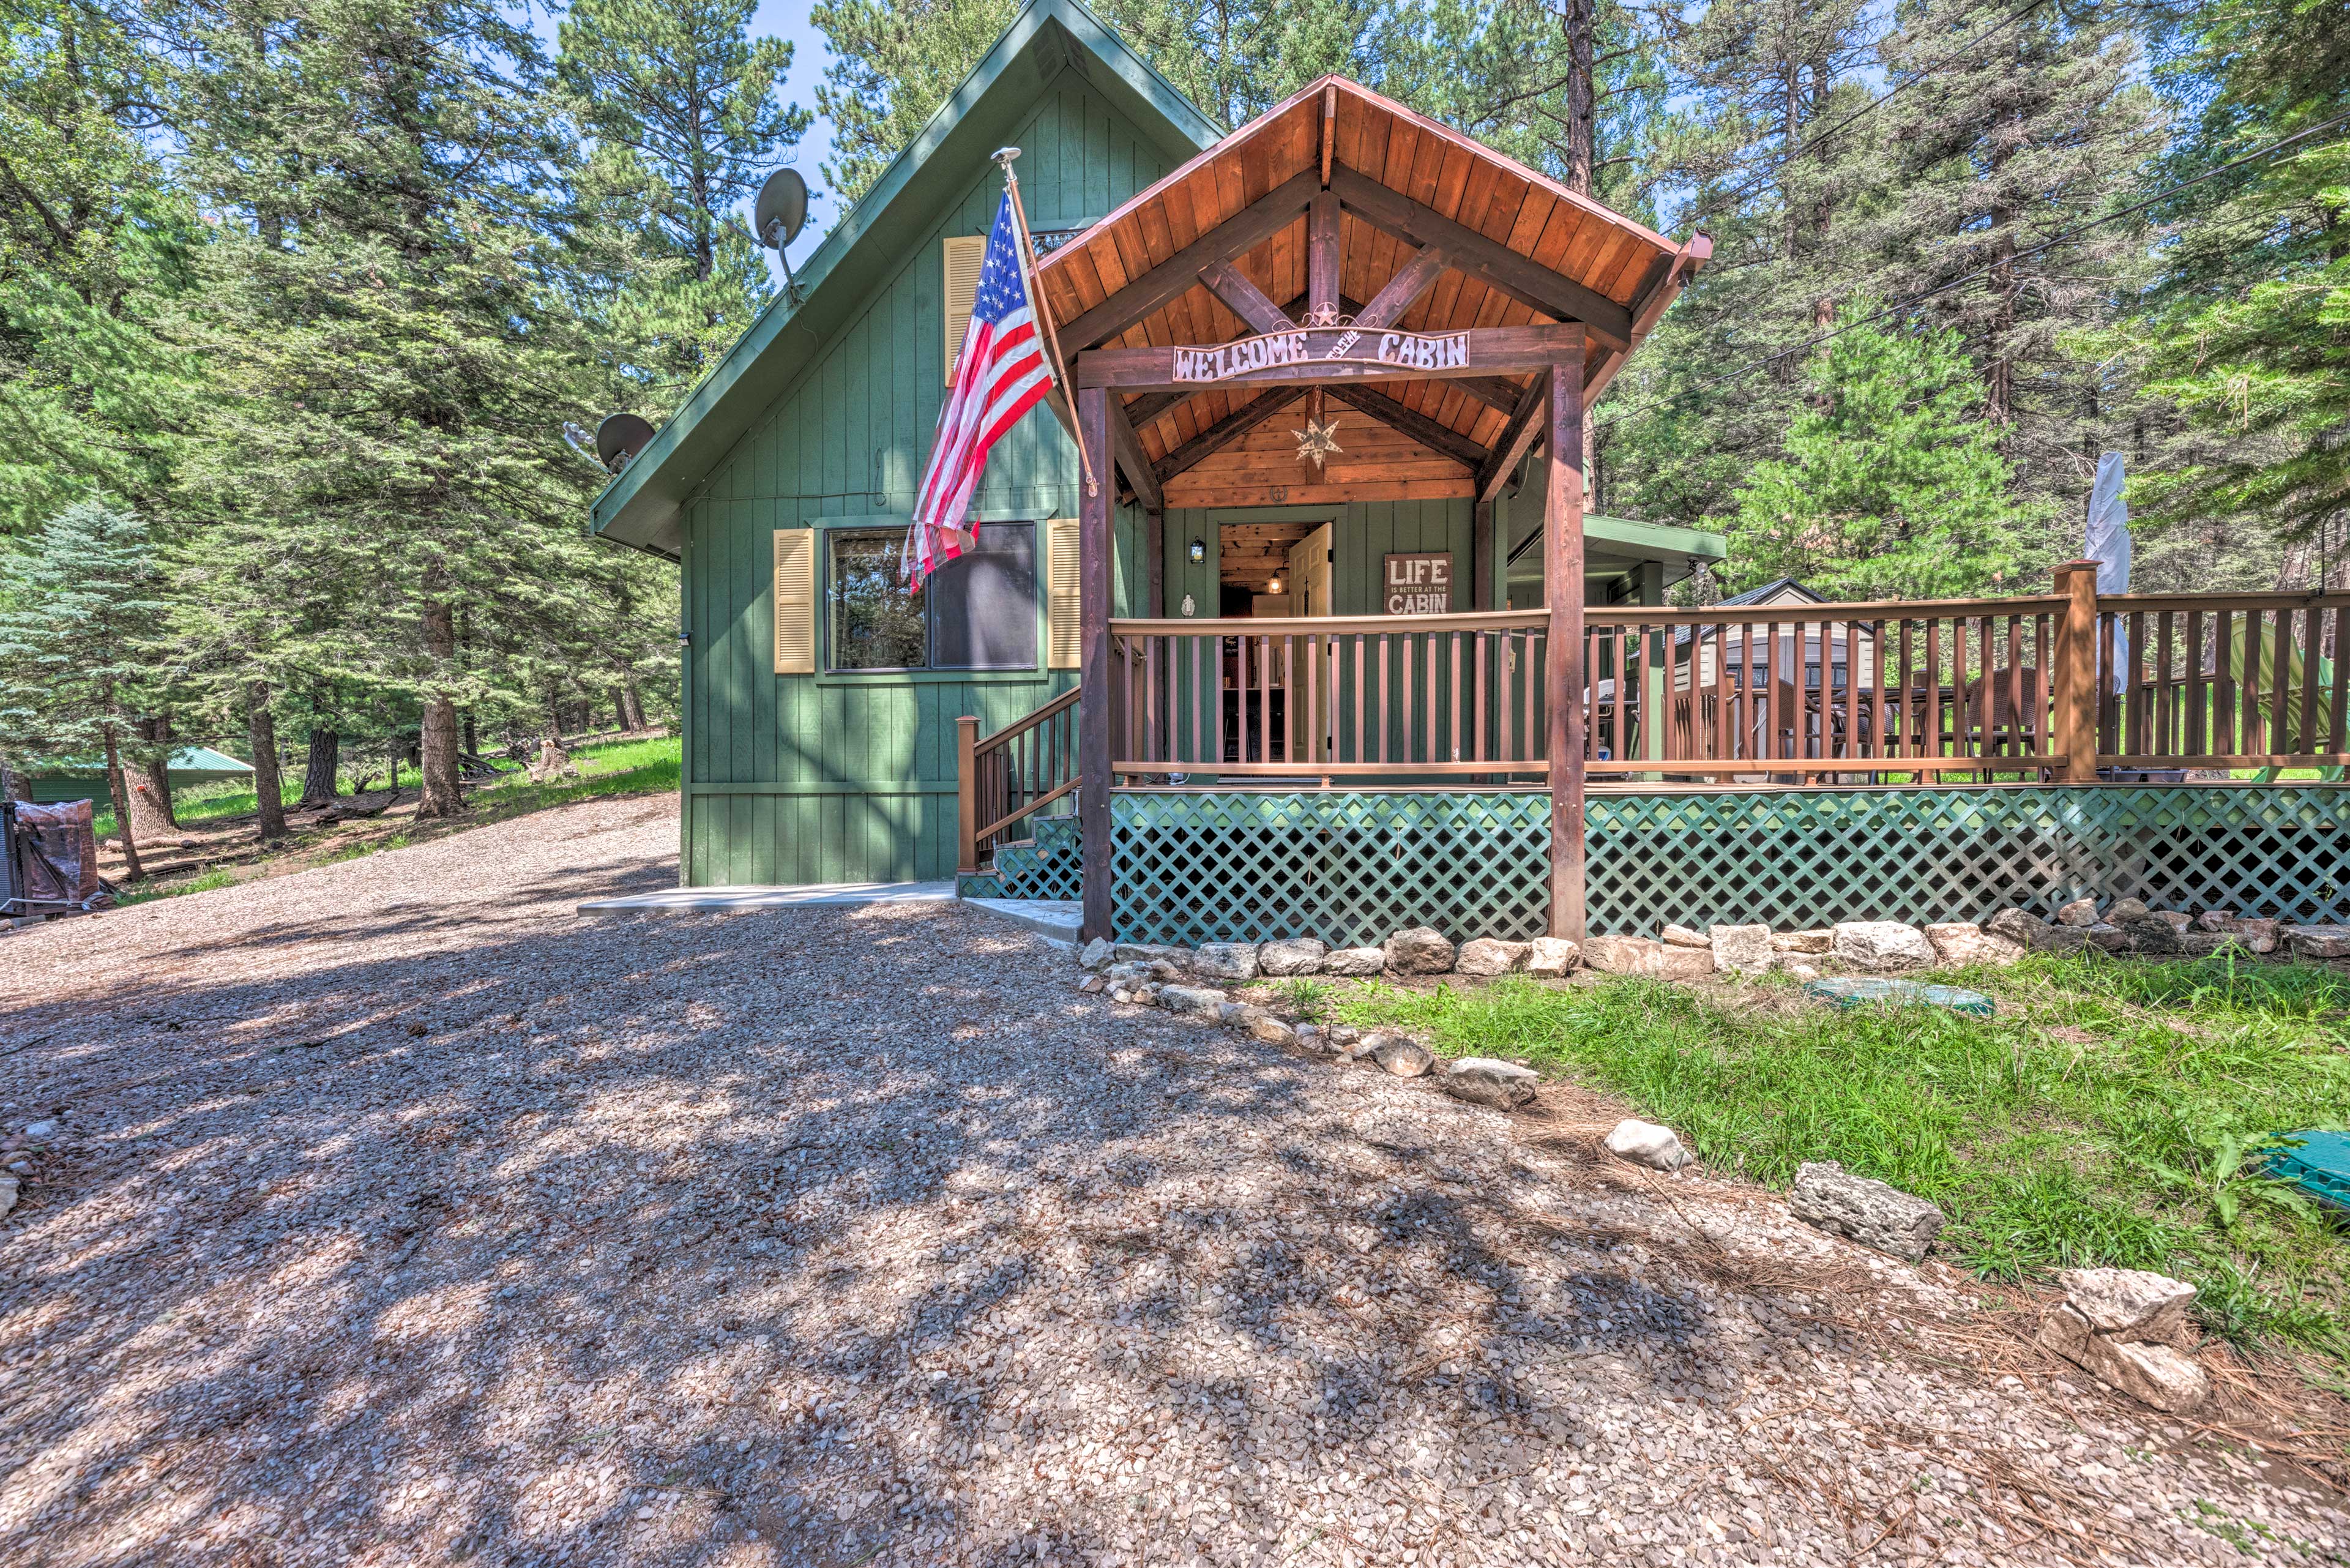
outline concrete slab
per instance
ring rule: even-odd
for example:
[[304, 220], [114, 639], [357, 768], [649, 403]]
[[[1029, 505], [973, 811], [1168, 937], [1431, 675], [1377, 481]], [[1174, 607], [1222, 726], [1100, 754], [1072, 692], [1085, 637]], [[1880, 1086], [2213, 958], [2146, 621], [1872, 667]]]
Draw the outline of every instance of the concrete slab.
[[1082, 905], [1075, 900], [966, 898], [962, 901], [970, 908], [1014, 923], [1053, 940], [1075, 945], [1082, 925]]
[[689, 913], [730, 912], [784, 908], [854, 906], [887, 902], [955, 902], [956, 895], [952, 880], [926, 882], [785, 886], [731, 886], [678, 888], [584, 902], [576, 907], [579, 915], [611, 916], [646, 913]]

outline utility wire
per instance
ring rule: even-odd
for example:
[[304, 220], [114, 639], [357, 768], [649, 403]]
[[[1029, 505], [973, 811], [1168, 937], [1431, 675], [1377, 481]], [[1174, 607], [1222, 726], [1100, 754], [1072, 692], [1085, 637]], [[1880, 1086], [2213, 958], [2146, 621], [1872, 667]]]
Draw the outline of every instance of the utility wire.
[[1783, 348], [1592, 425], [1596, 431], [1679, 401], [1695, 392], [1743, 377], [1794, 355], [1801, 354], [1851, 331], [1908, 310], [1920, 304], [2064, 243], [2095, 228], [2147, 210], [2192, 187], [2269, 156], [2350, 120], [2348, 112], [2281, 139], [2139, 202], [2085, 221], [2021, 251], [1841, 325], [1832, 330]]
[[1731, 209], [1773, 182], [1785, 167], [1809, 153], [1909, 88], [1926, 80], [1941, 68], [1970, 52], [2047, 4], [2049, 0], [2027, 0], [2026, 4], [1943, 56], [1923, 67], [1806, 141], [1804, 145], [1787, 154], [1736, 192], [1693, 216], [1675, 218], [1675, 227], [1692, 227]]

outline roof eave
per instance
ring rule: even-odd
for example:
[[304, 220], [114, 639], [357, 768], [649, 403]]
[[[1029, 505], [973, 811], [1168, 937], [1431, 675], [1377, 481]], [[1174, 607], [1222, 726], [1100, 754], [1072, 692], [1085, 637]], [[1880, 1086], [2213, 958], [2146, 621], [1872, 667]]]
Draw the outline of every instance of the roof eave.
[[1171, 157], [1186, 159], [1221, 138], [1221, 130], [1075, 0], [1030, 0], [981, 62], [818, 247], [796, 276], [798, 301], [779, 293], [630, 463], [609, 482], [590, 505], [595, 534], [676, 561], [682, 551], [681, 508], [714, 465], [873, 291], [871, 269], [854, 264], [868, 252], [893, 255], [929, 223], [949, 191], [969, 178], [969, 170], [953, 154], [974, 143], [982, 154], [1016, 129], [1037, 95], [998, 87], [1041, 88], [1064, 68], [1073, 68]]

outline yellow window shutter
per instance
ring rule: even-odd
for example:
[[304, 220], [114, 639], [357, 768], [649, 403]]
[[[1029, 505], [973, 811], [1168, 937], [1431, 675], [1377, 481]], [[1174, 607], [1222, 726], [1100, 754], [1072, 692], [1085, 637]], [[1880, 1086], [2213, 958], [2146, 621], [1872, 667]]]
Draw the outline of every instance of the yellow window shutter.
[[776, 674], [814, 674], [816, 668], [816, 530], [810, 528], [779, 529], [774, 532], [775, 593], [774, 597], [774, 670]]
[[1047, 669], [1077, 669], [1080, 665], [1080, 535], [1077, 519], [1062, 517], [1046, 522]]
[[945, 384], [954, 381], [958, 358], [966, 335], [985, 251], [985, 236], [950, 236], [943, 241]]

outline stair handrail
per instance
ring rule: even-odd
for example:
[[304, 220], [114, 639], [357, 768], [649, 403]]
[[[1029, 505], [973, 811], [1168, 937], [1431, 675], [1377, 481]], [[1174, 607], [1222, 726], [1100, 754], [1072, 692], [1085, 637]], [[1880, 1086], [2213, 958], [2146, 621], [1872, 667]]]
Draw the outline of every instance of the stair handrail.
[[[1058, 728], [1068, 732], [1029, 741], [1065, 713], [1073, 713], [1080, 702], [1082, 687], [1074, 687], [985, 737], [979, 733], [980, 719], [968, 715], [958, 718], [959, 873], [976, 874], [983, 848], [992, 849], [1014, 826], [1079, 788], [1074, 719]], [[1000, 804], [1009, 797], [1013, 809], [983, 823], [983, 798]]]

